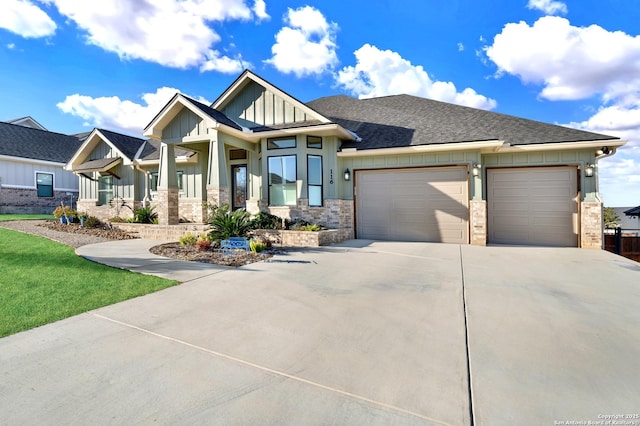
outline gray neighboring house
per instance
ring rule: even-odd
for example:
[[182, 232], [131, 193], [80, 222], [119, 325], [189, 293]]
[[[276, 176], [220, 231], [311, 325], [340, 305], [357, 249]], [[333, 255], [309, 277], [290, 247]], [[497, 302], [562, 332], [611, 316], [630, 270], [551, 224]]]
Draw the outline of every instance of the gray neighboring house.
[[51, 213], [63, 200], [68, 205], [78, 199], [78, 178], [63, 168], [65, 164], [82, 143], [78, 137], [48, 131], [29, 116], [7, 122], [0, 122], [0, 213], [22, 213], [45, 214]]
[[620, 219], [619, 223], [619, 227], [623, 229], [629, 229], [640, 230], [640, 206], [635, 207], [614, 207], [613, 209], [616, 214]]

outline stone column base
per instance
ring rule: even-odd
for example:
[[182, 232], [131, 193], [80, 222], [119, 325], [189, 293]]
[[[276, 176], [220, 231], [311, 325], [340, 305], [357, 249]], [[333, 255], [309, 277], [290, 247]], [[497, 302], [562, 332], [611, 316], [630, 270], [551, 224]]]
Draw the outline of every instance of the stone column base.
[[161, 225], [174, 225], [179, 223], [179, 192], [178, 188], [158, 188], [156, 200], [157, 200], [158, 210], [158, 223]]
[[597, 201], [584, 201], [581, 203], [580, 230], [580, 248], [599, 249], [603, 249], [603, 210], [602, 203]]
[[486, 200], [471, 200], [469, 208], [470, 210], [470, 244], [475, 245], [486, 246], [487, 242], [487, 215]]

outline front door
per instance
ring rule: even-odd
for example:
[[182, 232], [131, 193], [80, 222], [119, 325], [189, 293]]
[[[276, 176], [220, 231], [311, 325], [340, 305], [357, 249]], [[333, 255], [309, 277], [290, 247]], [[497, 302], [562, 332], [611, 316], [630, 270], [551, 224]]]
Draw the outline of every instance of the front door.
[[234, 210], [242, 208], [246, 208], [247, 188], [247, 165], [232, 165], [232, 209]]

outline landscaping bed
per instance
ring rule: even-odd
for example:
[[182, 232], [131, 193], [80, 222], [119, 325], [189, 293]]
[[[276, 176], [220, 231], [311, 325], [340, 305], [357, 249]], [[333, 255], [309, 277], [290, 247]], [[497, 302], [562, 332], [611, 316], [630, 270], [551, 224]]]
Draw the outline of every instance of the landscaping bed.
[[137, 237], [119, 229], [110, 227], [107, 224], [100, 227], [91, 228], [87, 227], [81, 227], [79, 223], [75, 223], [63, 224], [59, 221], [47, 221], [39, 225], [49, 229], [60, 232], [64, 232], [78, 234], [90, 235], [111, 240], [122, 240], [135, 239]]
[[184, 246], [179, 243], [169, 243], [151, 247], [150, 252], [157, 255], [182, 260], [216, 264], [220, 265], [237, 267], [256, 262], [265, 260], [273, 256], [274, 250], [265, 251], [258, 253], [242, 250], [237, 250], [226, 252], [216, 249], [212, 249], [204, 251], [199, 251], [193, 246]]

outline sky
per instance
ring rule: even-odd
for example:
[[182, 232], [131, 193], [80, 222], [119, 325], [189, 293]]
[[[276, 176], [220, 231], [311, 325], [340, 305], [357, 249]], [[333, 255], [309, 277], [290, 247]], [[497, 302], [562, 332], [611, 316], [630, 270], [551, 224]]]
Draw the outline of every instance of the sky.
[[303, 102], [338, 94], [362, 98], [405, 93], [618, 137], [629, 142], [612, 157], [599, 160], [600, 192], [606, 206], [640, 206], [640, 6], [636, 0], [379, 0], [375, 1], [215, 0], [0, 0], [0, 121], [30, 116], [51, 131], [72, 134], [100, 127], [137, 136], [176, 91], [204, 102], [212, 102], [247, 68]]

